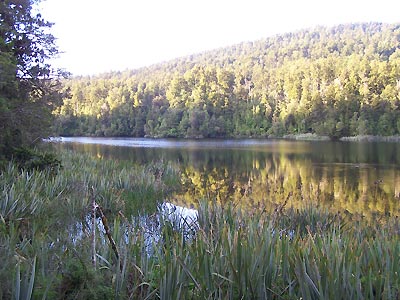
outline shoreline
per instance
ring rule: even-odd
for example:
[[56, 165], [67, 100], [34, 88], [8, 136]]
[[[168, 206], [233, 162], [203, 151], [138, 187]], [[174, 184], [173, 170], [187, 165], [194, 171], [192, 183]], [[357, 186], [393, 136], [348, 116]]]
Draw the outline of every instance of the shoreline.
[[318, 135], [314, 133], [306, 133], [304, 134], [291, 134], [285, 135], [281, 138], [284, 139], [290, 140], [307, 141], [331, 141], [331, 138], [327, 136], [324, 136]]
[[[285, 135], [281, 137], [276, 136], [260, 137], [237, 137], [215, 138], [198, 138], [194, 139], [188, 138], [169, 138], [147, 137], [142, 137], [139, 139], [149, 139], [153, 140], [162, 139], [166, 140], [170, 139], [189, 140], [224, 140], [229, 139], [229, 140], [252, 139], [256, 140], [263, 139], [267, 139], [271, 140], [275, 139], [280, 140], [312, 141], [334, 141], [328, 136], [323, 136], [312, 133], [308, 133], [304, 134], [291, 134]], [[400, 135], [390, 136], [361, 135], [353, 136], [342, 137], [336, 140], [338, 141], [345, 142], [389, 142], [400, 143]], [[123, 137], [111, 136], [107, 137], [93, 136], [70, 136], [66, 137], [60, 136], [56, 136], [54, 137], [50, 137], [42, 140], [45, 142], [62, 142], [71, 138], [123, 138], [136, 138], [134, 137]]]
[[340, 141], [349, 142], [392, 142], [399, 143], [400, 141], [400, 135], [394, 136], [382, 136], [364, 135], [358, 135], [360, 136], [343, 137], [339, 139]]

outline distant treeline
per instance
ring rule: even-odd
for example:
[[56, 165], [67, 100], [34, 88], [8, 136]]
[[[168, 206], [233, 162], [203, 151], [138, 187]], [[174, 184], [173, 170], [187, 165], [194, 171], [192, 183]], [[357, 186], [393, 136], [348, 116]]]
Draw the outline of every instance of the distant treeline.
[[343, 25], [330, 28], [321, 27], [276, 36], [254, 42], [249, 42], [186, 57], [136, 70], [110, 73], [89, 77], [77, 77], [66, 82], [66, 88], [70, 89], [71, 98], [64, 99], [64, 104], [54, 112], [57, 116], [56, 132], [61, 135], [159, 137], [249, 137], [280, 136], [285, 134], [314, 133], [335, 138], [358, 135], [400, 135], [400, 24], [367, 23]]

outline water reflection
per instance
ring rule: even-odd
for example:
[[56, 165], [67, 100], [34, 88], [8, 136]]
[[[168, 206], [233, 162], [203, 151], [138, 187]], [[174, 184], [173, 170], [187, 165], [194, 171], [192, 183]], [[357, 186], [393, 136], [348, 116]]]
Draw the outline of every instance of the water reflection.
[[[141, 228], [144, 247], [144, 253], [151, 255], [160, 250], [154, 247], [159, 244], [162, 234], [163, 228], [169, 225], [171, 230], [178, 232], [187, 240], [194, 238], [199, 228], [198, 219], [198, 211], [194, 209], [178, 206], [168, 202], [164, 202], [159, 205], [156, 213], [149, 215], [136, 216], [130, 221], [132, 226], [126, 227], [123, 234], [125, 242], [129, 244], [129, 239], [132, 238], [132, 228]], [[98, 217], [94, 222], [91, 214], [87, 214], [81, 221], [75, 222], [69, 225], [67, 230], [68, 234], [71, 238], [74, 245], [89, 237], [93, 237], [93, 223], [95, 227], [95, 238], [103, 242], [106, 240], [107, 233], [102, 218]]]
[[[130, 139], [88, 139], [75, 143], [62, 143], [58, 146], [90, 153], [98, 157], [129, 160], [142, 164], [159, 160], [169, 161], [177, 165], [181, 171], [182, 190], [173, 195], [173, 202], [188, 207], [196, 204], [200, 198], [216, 199], [223, 204], [230, 203], [246, 208], [258, 206], [270, 209], [289, 198], [288, 205], [300, 208], [311, 203], [335, 211], [346, 211], [370, 216], [377, 213], [384, 214], [399, 215], [400, 187], [400, 145], [392, 143], [350, 143], [328, 142], [297, 142], [262, 140], [221, 140], [199, 141]], [[100, 141], [108, 144], [101, 146]], [[124, 146], [112, 146], [113, 143]]]

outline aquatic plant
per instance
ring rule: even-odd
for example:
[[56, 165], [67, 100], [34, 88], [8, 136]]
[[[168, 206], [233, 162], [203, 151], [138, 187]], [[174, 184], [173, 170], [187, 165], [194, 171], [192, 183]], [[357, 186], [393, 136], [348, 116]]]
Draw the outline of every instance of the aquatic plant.
[[[161, 200], [166, 198], [176, 182], [176, 171], [163, 161], [143, 166], [99, 159], [70, 152], [61, 152], [60, 157], [64, 167], [55, 175], [45, 171], [35, 170], [24, 171], [11, 164], [0, 174], [1, 198], [0, 209], [0, 298], [83, 299], [329, 299], [395, 299], [400, 297], [400, 284], [398, 277], [400, 270], [400, 223], [395, 217], [381, 216], [373, 220], [339, 212], [335, 214], [306, 202], [301, 209], [294, 209], [285, 204], [292, 195], [276, 195], [278, 201], [273, 211], [263, 209], [245, 210], [232, 204], [222, 205], [212, 199], [200, 200], [197, 205], [196, 219], [184, 219], [172, 214], [171, 206], [161, 214]], [[93, 201], [99, 207], [91, 212]], [[97, 258], [95, 266], [91, 257]], [[97, 235], [91, 236], [94, 229]]]

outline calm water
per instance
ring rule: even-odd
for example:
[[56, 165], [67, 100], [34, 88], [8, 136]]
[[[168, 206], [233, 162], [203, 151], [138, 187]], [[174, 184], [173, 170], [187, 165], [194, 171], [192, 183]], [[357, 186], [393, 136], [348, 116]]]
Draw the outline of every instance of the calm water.
[[377, 213], [400, 215], [400, 144], [392, 143], [377, 143], [313, 142], [270, 140], [203, 140], [199, 141], [162, 139], [158, 140], [149, 139], [95, 138], [64, 138], [59, 147], [90, 153], [98, 157], [135, 161], [140, 164], [161, 160], [168, 161], [177, 166], [181, 171], [182, 190], [174, 195], [168, 200], [180, 205], [187, 206], [196, 205], [197, 201], [202, 198], [215, 199], [224, 204], [229, 202], [248, 209], [260, 206], [271, 209], [287, 200], [287, 205], [295, 207], [303, 207], [311, 203], [335, 211], [344, 211], [363, 214], [367, 217]]

